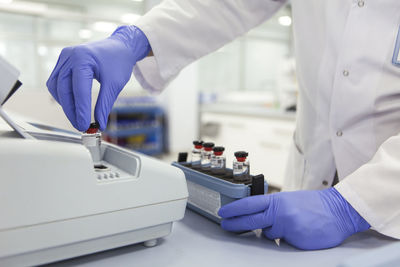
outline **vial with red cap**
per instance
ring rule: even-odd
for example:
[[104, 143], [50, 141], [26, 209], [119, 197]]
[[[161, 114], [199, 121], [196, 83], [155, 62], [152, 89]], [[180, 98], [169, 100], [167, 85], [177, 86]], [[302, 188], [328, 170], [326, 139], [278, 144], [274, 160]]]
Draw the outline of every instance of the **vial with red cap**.
[[99, 123], [97, 122], [93, 122], [95, 123], [91, 123], [89, 128], [86, 132], [82, 133], [82, 142], [85, 147], [90, 151], [94, 165], [96, 166], [101, 165], [101, 133], [99, 130]]
[[201, 168], [202, 170], [209, 171], [211, 168], [211, 157], [213, 153], [213, 151], [214, 143], [210, 142], [206, 142], [208, 143], [203, 143], [203, 149], [201, 155]]
[[226, 169], [226, 160], [225, 155], [223, 155], [225, 148], [221, 146], [215, 146], [213, 149], [213, 153], [211, 157], [211, 172], [214, 174], [224, 174]]
[[242, 151], [234, 152], [235, 158], [233, 162], [233, 177], [234, 181], [241, 182], [243, 182], [249, 179], [250, 179], [250, 164], [247, 158], [248, 156], [248, 152]]
[[194, 148], [192, 149], [191, 158], [191, 164], [192, 168], [199, 169], [201, 168], [201, 155], [203, 147], [203, 141], [199, 140], [194, 140], [196, 141], [193, 141]]

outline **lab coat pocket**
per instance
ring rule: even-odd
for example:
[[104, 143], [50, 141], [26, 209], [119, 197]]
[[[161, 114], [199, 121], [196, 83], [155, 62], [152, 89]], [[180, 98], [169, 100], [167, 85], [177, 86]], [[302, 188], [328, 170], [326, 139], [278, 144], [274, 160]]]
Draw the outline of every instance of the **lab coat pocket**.
[[393, 65], [400, 67], [400, 57], [399, 53], [400, 49], [400, 26], [397, 34], [396, 43], [393, 55], [392, 60]]
[[290, 149], [289, 156], [286, 168], [284, 181], [282, 191], [289, 191], [298, 190], [302, 188], [303, 181], [304, 179], [306, 162], [305, 158], [301, 149], [294, 138], [293, 139], [292, 144]]

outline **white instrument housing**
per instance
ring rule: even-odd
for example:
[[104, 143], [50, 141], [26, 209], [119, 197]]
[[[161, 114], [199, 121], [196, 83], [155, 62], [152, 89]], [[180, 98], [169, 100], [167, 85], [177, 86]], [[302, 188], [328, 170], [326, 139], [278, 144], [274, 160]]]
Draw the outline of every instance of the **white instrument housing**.
[[[168, 235], [171, 231], [172, 223], [183, 218], [188, 195], [185, 177], [181, 170], [157, 160], [105, 142], [101, 143], [101, 161], [104, 169], [95, 169], [90, 153], [81, 143], [81, 135], [67, 132], [46, 126], [19, 121], [8, 117], [0, 107], [0, 158], [0, 266], [27, 266], [47, 263], [131, 244], [143, 242], [149, 246], [156, 245], [156, 239]], [[0, 87], [0, 97], [11, 88]], [[0, 82], [5, 78], [0, 71]]]

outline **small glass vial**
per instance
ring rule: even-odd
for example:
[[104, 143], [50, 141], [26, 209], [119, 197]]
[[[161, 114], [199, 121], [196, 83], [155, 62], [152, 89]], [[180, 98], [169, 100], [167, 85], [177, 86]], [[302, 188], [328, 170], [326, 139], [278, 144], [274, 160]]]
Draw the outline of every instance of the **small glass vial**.
[[213, 148], [213, 153], [211, 157], [211, 172], [214, 174], [224, 174], [226, 170], [226, 159], [223, 153], [225, 149], [225, 148], [221, 146], [217, 146]]
[[194, 147], [191, 154], [191, 164], [192, 168], [199, 169], [201, 168], [201, 155], [203, 147], [203, 141], [199, 140], [194, 140], [193, 143]]
[[96, 122], [92, 123], [91, 123], [89, 128], [86, 132], [82, 133], [82, 142], [85, 147], [90, 151], [94, 165], [94, 166], [98, 166], [101, 165], [101, 133], [99, 130], [99, 124]]
[[201, 169], [205, 171], [209, 171], [211, 168], [211, 157], [213, 153], [213, 151], [214, 143], [210, 142], [206, 143], [203, 143], [203, 148], [201, 156]]
[[248, 160], [247, 159], [248, 153], [244, 151], [239, 151], [234, 153], [235, 157], [234, 161], [233, 162], [233, 177], [234, 181], [241, 182], [243, 182], [249, 179], [250, 179], [250, 164]]

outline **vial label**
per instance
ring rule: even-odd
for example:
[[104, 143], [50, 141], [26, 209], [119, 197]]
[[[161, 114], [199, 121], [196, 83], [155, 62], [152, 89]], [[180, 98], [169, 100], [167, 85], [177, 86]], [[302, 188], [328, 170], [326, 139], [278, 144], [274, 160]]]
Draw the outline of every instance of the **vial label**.
[[224, 157], [220, 156], [212, 156], [211, 161], [211, 172], [217, 174], [221, 174], [225, 173], [226, 165], [226, 161]]
[[222, 168], [224, 164], [223, 165], [224, 161], [222, 159], [212, 158], [211, 160], [211, 164], [212, 168]]
[[201, 162], [201, 168], [204, 170], [210, 170], [211, 166], [211, 154], [212, 156], [211, 152], [207, 151], [205, 151], [202, 153]]
[[192, 151], [192, 155], [191, 162], [192, 167], [196, 168], [200, 168], [201, 162], [201, 150], [195, 149]]
[[249, 167], [247, 162], [239, 162], [235, 161], [233, 164], [233, 176], [234, 180], [239, 181], [241, 181], [249, 179]]

